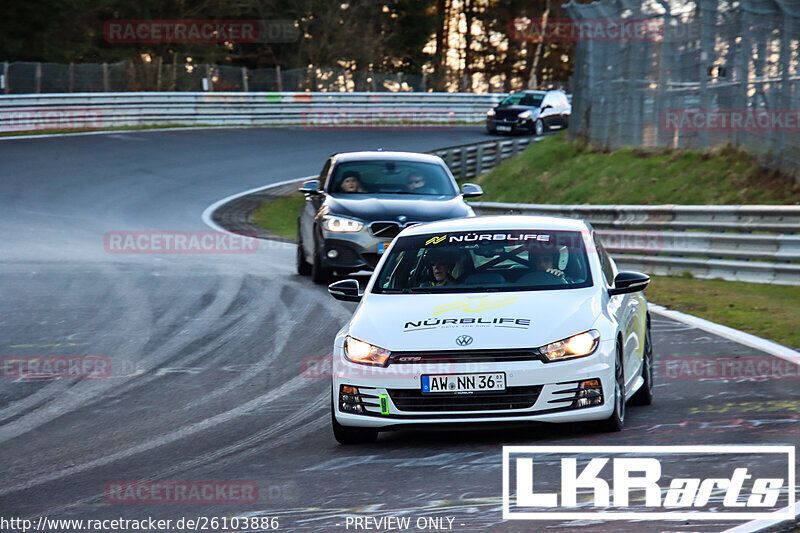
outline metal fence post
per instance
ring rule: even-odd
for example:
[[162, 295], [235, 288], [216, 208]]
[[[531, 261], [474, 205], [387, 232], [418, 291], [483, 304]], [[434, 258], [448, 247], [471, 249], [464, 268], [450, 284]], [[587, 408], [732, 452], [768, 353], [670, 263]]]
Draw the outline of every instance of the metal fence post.
[[241, 69], [242, 85], [244, 93], [245, 92], [249, 92], [248, 73], [247, 66], [242, 66]]
[[41, 91], [42, 72], [41, 63], [37, 62], [35, 69], [35, 81], [34, 79], [35, 87], [35, 93], [39, 94]]
[[475, 176], [481, 176], [483, 168], [483, 164], [484, 144], [478, 144], [476, 147], [476, 169]]
[[109, 84], [108, 69], [108, 65], [105, 61], [104, 63], [103, 61], [102, 66], [103, 88], [104, 92], [109, 92]]
[[9, 70], [9, 65], [8, 61], [4, 61], [3, 68], [3, 73], [4, 85], [3, 90], [5, 94], [10, 94], [10, 82], [8, 74]]
[[279, 92], [283, 92], [283, 88], [281, 70], [280, 65], [276, 65], [275, 69], [277, 85], [277, 91]]
[[460, 151], [460, 179], [467, 179], [467, 173], [468, 147], [462, 147]]
[[70, 61], [68, 68], [68, 92], [74, 92], [74, 64]]

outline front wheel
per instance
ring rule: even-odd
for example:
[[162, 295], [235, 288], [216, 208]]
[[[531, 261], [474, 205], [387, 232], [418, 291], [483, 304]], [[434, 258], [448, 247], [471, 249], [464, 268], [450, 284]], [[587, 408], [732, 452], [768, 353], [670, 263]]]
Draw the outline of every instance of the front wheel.
[[537, 119], [534, 125], [534, 132], [536, 136], [543, 136], [546, 130], [543, 122], [541, 119]]
[[332, 427], [335, 439], [342, 445], [365, 444], [373, 443], [377, 440], [378, 432], [376, 429], [343, 426], [337, 422], [334, 412], [335, 407], [332, 402], [331, 409], [331, 419]]
[[298, 231], [298, 241], [296, 253], [296, 269], [298, 274], [304, 276], [310, 275], [312, 270], [312, 266], [306, 261], [305, 254], [302, 241]]
[[621, 345], [618, 342], [616, 351], [615, 372], [614, 405], [614, 409], [611, 416], [607, 419], [601, 422], [599, 429], [604, 432], [617, 432], [621, 431], [624, 425], [625, 413], [626, 408], [625, 403], [625, 384], [622, 351]]
[[631, 405], [637, 405], [644, 406], [651, 405], [654, 397], [654, 366], [649, 319], [648, 319], [645, 333], [645, 337], [643, 353], [643, 361], [642, 376], [644, 381], [640, 388], [631, 399]]

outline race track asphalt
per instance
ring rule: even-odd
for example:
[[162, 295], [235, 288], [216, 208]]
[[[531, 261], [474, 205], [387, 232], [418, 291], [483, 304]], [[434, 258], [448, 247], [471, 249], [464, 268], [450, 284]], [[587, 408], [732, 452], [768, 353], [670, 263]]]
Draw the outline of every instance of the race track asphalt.
[[[203, 231], [202, 210], [219, 199], [244, 190], [318, 172], [326, 156], [337, 151], [380, 148], [423, 151], [488, 139], [479, 127], [438, 130], [319, 130], [257, 128], [125, 133], [0, 141], [0, 357], [95, 355], [110, 360], [112, 371], [106, 379], [0, 380], [0, 516], [30, 518], [156, 518], [258, 516], [278, 517], [281, 531], [344, 531], [346, 516], [450, 517], [455, 531], [618, 531], [621, 527], [651, 531], [721, 531], [737, 523], [723, 520], [619, 523], [588, 520], [532, 523], [501, 520], [501, 453], [503, 444], [576, 445], [796, 444], [800, 441], [800, 394], [796, 379], [703, 379], [660, 377], [653, 406], [629, 408], [626, 430], [615, 434], [586, 433], [567, 426], [470, 432], [398, 432], [383, 435], [373, 446], [340, 447], [329, 428], [329, 380], [314, 365], [329, 352], [333, 337], [355, 307], [332, 300], [324, 289], [294, 274], [294, 248], [286, 243], [261, 242], [256, 253], [152, 254], [108, 253], [103, 236], [114, 231]], [[122, 480], [244, 480], [258, 485], [258, 501], [245, 504], [117, 504], [104, 499], [104, 486]], [[658, 365], [702, 357], [773, 357], [680, 323], [654, 316], [653, 333]], [[714, 458], [684, 466], [694, 474], [714, 473]]]

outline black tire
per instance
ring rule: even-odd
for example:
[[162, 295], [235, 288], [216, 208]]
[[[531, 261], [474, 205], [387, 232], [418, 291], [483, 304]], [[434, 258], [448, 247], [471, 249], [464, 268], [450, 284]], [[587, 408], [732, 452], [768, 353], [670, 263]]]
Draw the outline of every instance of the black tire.
[[541, 119], [537, 119], [534, 125], [533, 132], [534, 136], [542, 136], [546, 133], [547, 129], [542, 120]]
[[299, 231], [298, 234], [298, 241], [296, 255], [296, 267], [298, 275], [307, 276], [312, 273], [312, 265], [307, 262], [305, 258], [305, 254], [303, 248], [302, 240]]
[[622, 347], [618, 341], [617, 345], [615, 367], [614, 409], [611, 416], [600, 423], [599, 430], [603, 432], [618, 432], [622, 430], [624, 426], [625, 414], [625, 405], [624, 388], [625, 384], [622, 351]]
[[314, 260], [311, 266], [311, 276], [314, 283], [326, 285], [330, 284], [332, 277], [332, 272], [323, 266], [319, 253], [315, 251]]
[[654, 362], [652, 348], [650, 329], [650, 321], [648, 317], [646, 326], [643, 359], [643, 364], [642, 375], [645, 381], [640, 388], [630, 400], [630, 405], [644, 406], [651, 405], [654, 397]]
[[332, 400], [331, 411], [331, 420], [334, 437], [341, 445], [367, 444], [374, 443], [378, 435], [378, 430], [367, 428], [349, 427], [340, 425], [335, 418], [333, 401]]

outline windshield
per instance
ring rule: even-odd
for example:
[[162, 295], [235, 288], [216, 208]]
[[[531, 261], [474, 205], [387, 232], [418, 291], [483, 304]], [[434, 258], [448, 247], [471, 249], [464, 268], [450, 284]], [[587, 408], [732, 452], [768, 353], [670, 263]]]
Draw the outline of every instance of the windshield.
[[372, 290], [376, 293], [410, 293], [551, 290], [587, 287], [593, 285], [582, 234], [576, 231], [493, 230], [482, 232], [460, 232], [404, 237], [395, 242]]
[[539, 107], [544, 97], [544, 94], [536, 93], [514, 93], [505, 98], [499, 106], [523, 105], [521, 106]]
[[328, 191], [337, 194], [354, 194], [373, 193], [453, 196], [457, 194], [450, 177], [442, 166], [433, 163], [413, 162], [390, 160], [367, 161], [342, 163], [336, 166]]

